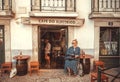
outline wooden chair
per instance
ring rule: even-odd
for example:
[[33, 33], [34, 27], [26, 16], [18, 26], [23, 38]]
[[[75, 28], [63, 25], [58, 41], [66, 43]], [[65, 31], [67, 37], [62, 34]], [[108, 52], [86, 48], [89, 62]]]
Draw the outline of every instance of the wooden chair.
[[4, 73], [7, 72], [5, 71], [10, 72], [12, 68], [12, 63], [10, 62], [4, 62], [6, 63], [2, 63], [1, 68], [1, 76], [3, 72]]
[[33, 62], [30, 62], [30, 67], [29, 72], [30, 70], [30, 76], [32, 72], [33, 71], [37, 71], [38, 75], [39, 74], [38, 70], [39, 72], [39, 62], [35, 61], [31, 61]]
[[[102, 68], [104, 68], [104, 62], [102, 61], [94, 61], [95, 67], [95, 72], [91, 73], [91, 82], [96, 82], [94, 81], [98, 79], [97, 71], [99, 66]], [[108, 82], [108, 78], [105, 74], [101, 74], [101, 81], [104, 82]]]
[[97, 70], [99, 66], [104, 69], [105, 67], [105, 63], [102, 61], [97, 60], [99, 61], [94, 61], [95, 66], [95, 70], [93, 71], [97, 71]]
[[[93, 73], [95, 72], [91, 73], [91, 82], [96, 82], [94, 81], [98, 79], [98, 77], [97, 72]], [[108, 82], [108, 77], [106, 75], [102, 74], [101, 75], [101, 81], [104, 82]]]

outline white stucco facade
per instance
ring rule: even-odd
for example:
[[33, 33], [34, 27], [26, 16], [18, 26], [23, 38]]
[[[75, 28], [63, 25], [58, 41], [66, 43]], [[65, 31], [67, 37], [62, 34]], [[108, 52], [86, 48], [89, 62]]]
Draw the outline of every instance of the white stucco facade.
[[[15, 3], [16, 5], [15, 16], [16, 17], [11, 20], [11, 49], [14, 50], [32, 50], [32, 26], [30, 25], [25, 25], [21, 23], [21, 17], [29, 17], [29, 13], [31, 9], [30, 10], [31, 6], [31, 2], [30, 1], [32, 0], [16, 0]], [[81, 49], [94, 50], [94, 26], [93, 21], [88, 18], [89, 14], [91, 11], [91, 1], [86, 0], [82, 1], [84, 0], [77, 0], [76, 3], [77, 1], [76, 8], [76, 12], [78, 13], [78, 17], [76, 18], [81, 18], [85, 19], [84, 25], [81, 27], [74, 27], [74, 32], [73, 36], [74, 35], [73, 39], [77, 39], [79, 43], [79, 47], [80, 45]], [[94, 53], [90, 51], [89, 53]], [[69, 45], [70, 47], [70, 44]]]
[[[46, 40], [43, 37], [41, 40], [41, 28], [51, 28], [52, 26], [52, 30], [58, 27], [60, 32], [61, 28], [66, 28], [63, 30], [67, 29], [66, 33], [67, 34], [63, 37], [68, 39], [66, 41], [64, 38], [64, 43], [66, 43], [65, 48], [69, 48], [72, 44], [71, 43], [73, 39], [77, 39], [78, 41], [78, 46], [82, 49], [80, 50], [84, 50], [86, 54], [92, 55], [95, 58], [91, 58], [91, 63], [95, 60], [102, 60], [107, 64], [109, 60], [112, 61], [108, 64], [113, 64], [111, 66], [115, 64], [114, 59], [119, 58], [117, 59], [120, 63], [120, 53], [120, 49], [117, 49], [117, 54], [119, 55], [101, 55], [100, 45], [100, 29], [104, 27], [107, 28], [111, 28], [115, 29], [112, 27], [119, 28], [120, 30], [120, 9], [116, 7], [120, 7], [120, 4], [117, 4], [114, 0], [109, 1], [104, 1], [102, 2], [98, 0], [56, 0], [52, 0], [51, 3], [46, 4], [45, 1], [49, 2], [51, 0], [46, 0], [41, 3], [40, 0], [12, 0], [12, 4], [9, 0], [5, 0], [3, 5], [1, 0], [0, 14], [0, 30], [2, 26], [3, 28], [4, 26], [4, 42], [5, 52], [3, 57], [5, 62], [9, 62], [14, 61], [13, 57], [19, 55], [21, 51], [23, 55], [29, 55], [30, 57], [29, 62], [32, 61], [40, 61], [41, 54], [40, 54], [42, 50], [41, 49], [42, 39]], [[48, 6], [53, 5], [53, 9], [51, 6], [51, 8]], [[65, 1], [66, 1], [67, 4], [65, 4]], [[9, 10], [4, 10], [5, 9], [3, 8], [7, 9]], [[44, 9], [48, 9], [49, 10], [44, 10]], [[1, 10], [2, 7], [3, 10]], [[42, 7], [43, 4], [43, 9]], [[72, 25], [71, 23], [72, 20]], [[92, 68], [92, 63], [91, 66]]]
[[[22, 18], [26, 17], [30, 17], [31, 7], [31, 0], [13, 0], [13, 9], [12, 9], [14, 13], [14, 17], [11, 18], [10, 23], [10, 53], [10, 57], [6, 57], [5, 60], [8, 61], [12, 61], [14, 56], [19, 55], [20, 51], [22, 51], [22, 53], [26, 55], [30, 55], [31, 57], [30, 61], [31, 60], [38, 60], [38, 49], [37, 51], [38, 46], [36, 45], [39, 45], [34, 43], [37, 43], [37, 38], [38, 37], [37, 32], [37, 27], [41, 25], [22, 24]], [[76, 16], [78, 16], [75, 18], [84, 19], [84, 23], [83, 25], [78, 27], [74, 26], [68, 26], [68, 32], [69, 30], [68, 37], [68, 47], [71, 46], [71, 42], [73, 39], [77, 39], [79, 43], [78, 42], [78, 46], [86, 52], [86, 53], [94, 56], [94, 21], [90, 19], [89, 20], [89, 15], [91, 11], [91, 0], [76, 0], [76, 11], [74, 15], [73, 13], [73, 17]], [[64, 12], [60, 12], [59, 15], [57, 12], [57, 15], [64, 16], [65, 14]], [[71, 16], [72, 16], [72, 12], [66, 12]], [[55, 16], [54, 15], [55, 13], [51, 15]], [[35, 39], [36, 39], [36, 40], [32, 40]], [[71, 33], [72, 31], [72, 35]], [[34, 46], [35, 45], [37, 46]]]

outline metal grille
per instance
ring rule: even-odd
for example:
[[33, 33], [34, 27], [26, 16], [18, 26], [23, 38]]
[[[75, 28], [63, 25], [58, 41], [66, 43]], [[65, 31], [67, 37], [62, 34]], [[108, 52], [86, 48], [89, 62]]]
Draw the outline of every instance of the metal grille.
[[44, 10], [47, 11], [65, 11], [65, 0], [41, 0], [41, 10], [44, 11]]
[[0, 10], [4, 9], [3, 8], [3, 0], [0, 0]]
[[105, 12], [120, 12], [120, 0], [92, 0], [92, 4], [93, 2], [92, 6], [92, 8], [93, 6], [92, 11]]
[[0, 10], [11, 10], [12, 8], [12, 0], [0, 0]]
[[[75, 11], [76, 9], [75, 5], [76, 7], [76, 0], [32, 0], [31, 3], [32, 1], [31, 6], [32, 12], [34, 10], [47, 11]], [[38, 3], [39, 1], [39, 5]]]

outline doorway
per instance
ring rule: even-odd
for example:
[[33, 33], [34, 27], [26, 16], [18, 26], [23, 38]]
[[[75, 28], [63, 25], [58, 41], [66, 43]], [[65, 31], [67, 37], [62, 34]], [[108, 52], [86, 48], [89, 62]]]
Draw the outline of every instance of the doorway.
[[4, 62], [5, 60], [5, 49], [4, 36], [4, 26], [2, 25], [0, 25], [0, 64]]
[[[68, 31], [67, 27], [51, 26], [45, 26], [43, 27], [39, 27], [39, 33], [38, 31], [39, 35], [39, 61], [41, 65], [41, 68], [46, 69], [50, 68], [51, 69], [63, 69], [64, 67], [64, 57], [67, 49], [67, 45]], [[51, 45], [50, 54], [49, 53], [50, 61], [50, 67], [48, 67], [46, 62], [45, 55], [45, 47], [46, 45], [45, 40], [47, 39]]]

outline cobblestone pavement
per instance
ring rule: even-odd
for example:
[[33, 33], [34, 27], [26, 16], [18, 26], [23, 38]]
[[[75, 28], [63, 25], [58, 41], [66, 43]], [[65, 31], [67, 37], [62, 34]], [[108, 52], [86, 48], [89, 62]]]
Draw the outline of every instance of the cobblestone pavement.
[[[113, 68], [106, 71], [104, 72], [111, 75], [113, 76], [109, 76], [108, 75], [109, 79], [109, 82], [120, 82], [120, 78], [115, 78], [114, 80], [114, 77], [111, 77], [114, 76], [118, 75], [117, 77], [120, 77], [120, 67], [116, 68]], [[117, 74], [119, 73], [119, 75]]]
[[[29, 74], [29, 72], [27, 75], [23, 76], [16, 76], [12, 78], [11, 77], [10, 79], [8, 74], [4, 74], [1, 78], [0, 76], [0, 82], [90, 82], [90, 74], [88, 74], [83, 77], [78, 76], [74, 77], [75, 76], [69, 76], [65, 74], [63, 69], [48, 69], [50, 70], [45, 69], [41, 69], [39, 72], [39, 75], [36, 75], [38, 74], [34, 72], [34, 74], [33, 72], [31, 77]], [[107, 73], [113, 73], [113, 71], [112, 70], [108, 70]], [[112, 81], [115, 82], [120, 82], [120, 79], [116, 79], [118, 80]], [[109, 80], [109, 82], [111, 82], [112, 77], [110, 77]]]
[[50, 70], [45, 69], [41, 69], [39, 72], [39, 76], [35, 71], [30, 77], [29, 72], [27, 75], [23, 76], [16, 76], [12, 78], [11, 77], [10, 79], [8, 74], [4, 74], [0, 79], [0, 82], [91, 82], [89, 81], [90, 79], [90, 78], [89, 74], [84, 76], [85, 77], [75, 76], [77, 77], [73, 76], [69, 76], [65, 74], [63, 69], [50, 69], [52, 70], [48, 69]]

